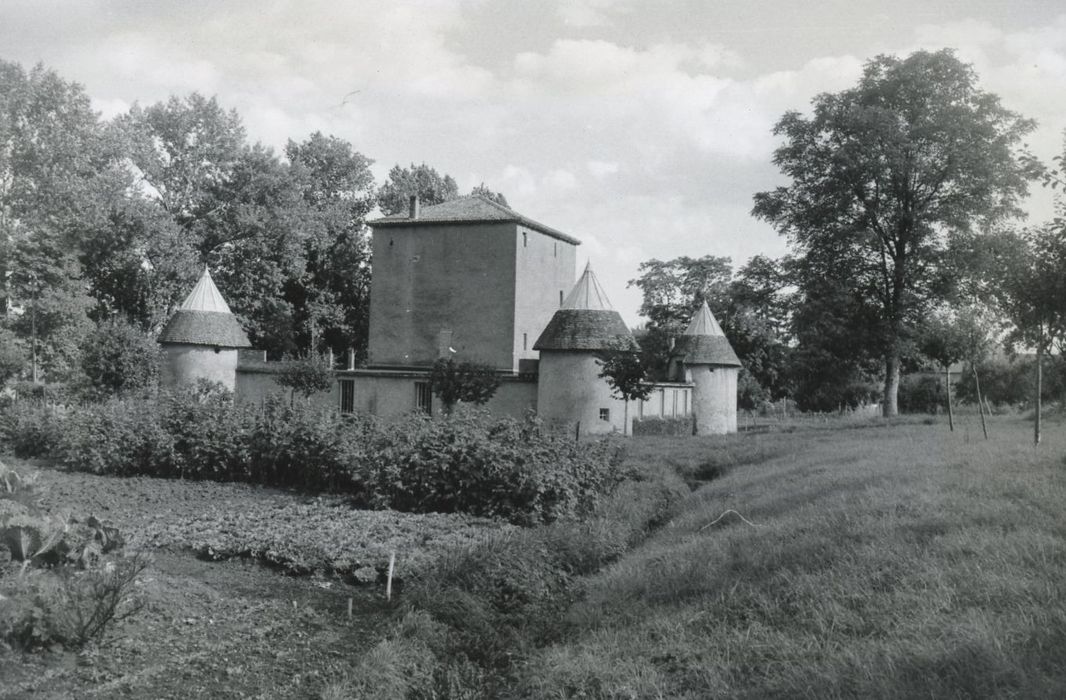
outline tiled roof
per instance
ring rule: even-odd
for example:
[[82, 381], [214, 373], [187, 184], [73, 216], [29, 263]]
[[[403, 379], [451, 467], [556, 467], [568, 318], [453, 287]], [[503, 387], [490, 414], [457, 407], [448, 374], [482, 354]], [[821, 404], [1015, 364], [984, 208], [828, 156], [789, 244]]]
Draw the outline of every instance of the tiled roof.
[[576, 350], [587, 351], [598, 351], [622, 347], [637, 350], [636, 342], [618, 312], [613, 310], [567, 309], [558, 309], [533, 346], [533, 350], [544, 351]]
[[232, 348], [249, 348], [251, 344], [236, 318], [232, 313], [205, 311], [195, 311], [179, 309], [168, 321], [158, 339], [159, 343], [193, 344]]
[[686, 364], [708, 364], [726, 366], [741, 366], [740, 362], [705, 301], [684, 332], [677, 340], [674, 353], [681, 356]]
[[212, 280], [206, 267], [196, 285], [179, 308], [168, 321], [159, 337], [158, 342], [166, 343], [195, 344], [231, 348], [247, 348], [251, 346], [247, 336]]
[[422, 206], [417, 219], [412, 219], [405, 213], [379, 218], [368, 223], [373, 227], [404, 226], [432, 224], [514, 222], [571, 244], [580, 245], [580, 240], [524, 216], [507, 207], [479, 195], [469, 195], [433, 205]]

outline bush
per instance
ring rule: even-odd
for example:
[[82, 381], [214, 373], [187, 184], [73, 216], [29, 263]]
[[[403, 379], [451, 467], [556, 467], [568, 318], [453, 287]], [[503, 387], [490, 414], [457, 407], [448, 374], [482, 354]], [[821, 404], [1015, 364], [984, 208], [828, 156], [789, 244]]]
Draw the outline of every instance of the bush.
[[154, 339], [122, 320], [101, 323], [95, 330], [88, 335], [82, 348], [81, 367], [87, 382], [86, 392], [91, 397], [101, 398], [114, 395], [126, 395], [154, 384], [158, 375], [161, 351]]
[[0, 413], [0, 448], [21, 458], [51, 457], [56, 455], [60, 446], [67, 412], [65, 408], [49, 404], [40, 400], [18, 400], [7, 405]]
[[694, 416], [687, 416], [660, 418], [662, 417], [652, 417], [633, 420], [633, 436], [644, 435], [687, 436], [693, 435]]
[[550, 433], [533, 417], [521, 421], [508, 418], [494, 419], [482, 413], [472, 412], [439, 421], [414, 414], [399, 425], [376, 431], [363, 458], [366, 486], [376, 505], [407, 511], [467, 512], [476, 515], [505, 518], [517, 523], [546, 522], [586, 514], [620, 477], [613, 467], [613, 451], [608, 441], [575, 444], [569, 437]]
[[943, 378], [932, 376], [915, 376], [904, 378], [900, 384], [897, 398], [899, 410], [905, 413], [926, 413], [935, 414], [942, 408], [946, 410], [947, 400]]
[[149, 400], [122, 399], [63, 409], [17, 403], [5, 418], [1, 435], [19, 456], [53, 456], [71, 470], [122, 476], [138, 475], [245, 482], [310, 491], [347, 494], [363, 504], [412, 512], [468, 513], [526, 524], [578, 517], [591, 511], [599, 500], [621, 477], [613, 466], [615, 451], [609, 441], [574, 443], [569, 437], [544, 431], [536, 420], [498, 419], [474, 410], [439, 421], [416, 413], [391, 424], [343, 415], [275, 397], [258, 406], [233, 402], [232, 395], [215, 387], [202, 386]]

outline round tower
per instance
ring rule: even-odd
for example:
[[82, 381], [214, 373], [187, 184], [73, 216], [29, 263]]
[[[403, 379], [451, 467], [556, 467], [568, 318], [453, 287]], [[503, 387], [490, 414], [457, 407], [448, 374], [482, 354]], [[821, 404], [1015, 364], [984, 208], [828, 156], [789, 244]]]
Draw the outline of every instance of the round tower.
[[681, 362], [684, 369], [685, 380], [694, 384], [693, 393], [694, 433], [700, 435], [737, 433], [737, 378], [741, 364], [705, 301], [675, 345], [675, 355]]
[[160, 375], [160, 386], [171, 388], [184, 384], [193, 384], [200, 378], [221, 383], [232, 391], [235, 387], [239, 348], [251, 348], [248, 338], [212, 280], [206, 267], [198, 282], [183, 303], [167, 322], [158, 340], [164, 351]]
[[583, 434], [596, 434], [616, 431], [629, 433], [629, 426], [624, 425], [626, 419], [623, 401], [614, 397], [607, 381], [599, 376], [602, 369], [597, 359], [599, 353], [608, 349], [629, 348], [637, 350], [635, 340], [619, 314], [611, 305], [591, 269], [588, 265], [574, 288], [563, 302], [533, 346], [540, 354], [538, 374], [537, 413], [547, 423], [575, 427]]

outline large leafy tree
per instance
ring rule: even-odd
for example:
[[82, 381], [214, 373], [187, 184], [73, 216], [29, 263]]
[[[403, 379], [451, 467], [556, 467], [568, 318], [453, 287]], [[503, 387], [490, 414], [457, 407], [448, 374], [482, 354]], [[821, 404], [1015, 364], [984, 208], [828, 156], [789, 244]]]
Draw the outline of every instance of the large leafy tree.
[[78, 340], [90, 326], [86, 314], [89, 304], [76, 251], [80, 222], [92, 213], [101, 178], [109, 159], [98, 120], [82, 87], [39, 65], [27, 71], [16, 64], [0, 61], [0, 313], [28, 347], [33, 380], [45, 377], [59, 379], [77, 366]]
[[408, 211], [410, 196], [418, 196], [422, 205], [438, 204], [458, 197], [458, 185], [450, 175], [442, 175], [425, 163], [418, 165], [412, 163], [408, 169], [397, 165], [390, 170], [387, 180], [380, 188], [378, 194], [378, 203], [382, 212], [386, 215], [393, 215]]
[[885, 415], [896, 415], [901, 362], [912, 350], [921, 315], [944, 294], [943, 258], [950, 233], [982, 230], [999, 220], [1018, 213], [1017, 204], [1034, 172], [1022, 152], [1021, 140], [1035, 125], [1003, 107], [996, 96], [980, 89], [974, 71], [948, 51], [920, 52], [903, 59], [883, 55], [868, 62], [856, 88], [815, 97], [811, 116], [788, 111], [777, 124], [774, 132], [786, 142], [775, 151], [774, 162], [791, 181], [789, 185], [755, 195], [754, 213], [790, 237], [801, 265], [813, 257], [836, 276], [829, 280], [838, 295], [847, 296], [845, 309], [856, 318], [851, 326], [872, 340], [884, 372], [883, 401]]
[[[784, 374], [787, 355], [787, 330], [789, 311], [786, 290], [788, 279], [781, 263], [762, 256], [753, 257], [733, 276], [730, 258], [707, 255], [700, 258], [681, 257], [666, 261], [653, 259], [642, 263], [638, 269], [641, 275], [628, 283], [642, 290], [643, 298], [640, 313], [648, 319], [646, 331], [639, 339], [644, 362], [651, 377], [665, 378], [672, 340], [682, 333], [697, 309], [706, 301], [744, 365], [741, 382], [752, 390], [757, 385], [776, 398], [787, 393]], [[748, 391], [752, 395], [763, 395], [764, 391]]]
[[285, 295], [296, 307], [302, 342], [317, 352], [324, 345], [338, 352], [352, 348], [360, 361], [366, 354], [369, 305], [370, 267], [370, 244], [364, 220], [374, 205], [373, 178], [369, 168], [372, 161], [354, 150], [349, 143], [336, 137], [315, 133], [302, 143], [290, 141], [286, 148], [286, 154], [297, 174], [312, 225], [304, 245], [306, 267], [303, 275], [289, 282]]

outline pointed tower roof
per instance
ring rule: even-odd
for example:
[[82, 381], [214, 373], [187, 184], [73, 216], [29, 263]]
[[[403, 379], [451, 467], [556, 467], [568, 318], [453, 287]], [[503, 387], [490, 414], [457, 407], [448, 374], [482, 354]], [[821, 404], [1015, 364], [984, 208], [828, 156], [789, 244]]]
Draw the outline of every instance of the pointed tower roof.
[[614, 310], [612, 306], [594, 273], [589, 262], [575, 286], [563, 302], [561, 309]]
[[707, 364], [725, 366], [742, 366], [728, 341], [721, 327], [704, 301], [701, 307], [693, 317], [689, 325], [678, 340], [674, 352], [681, 356], [685, 364]]
[[204, 311], [224, 313], [231, 313], [230, 309], [210, 276], [209, 269], [205, 266], [203, 273], [193, 289], [179, 308], [180, 310], [195, 311]]
[[591, 268], [589, 263], [574, 288], [564, 300], [562, 307], [556, 312], [533, 346], [533, 350], [578, 351], [595, 351], [621, 347], [637, 348], [635, 340], [619, 314], [611, 305]]
[[247, 348], [252, 346], [247, 336], [214, 283], [206, 266], [200, 279], [180, 307], [170, 318], [160, 334], [158, 342], [163, 343], [203, 345], [230, 348]]

